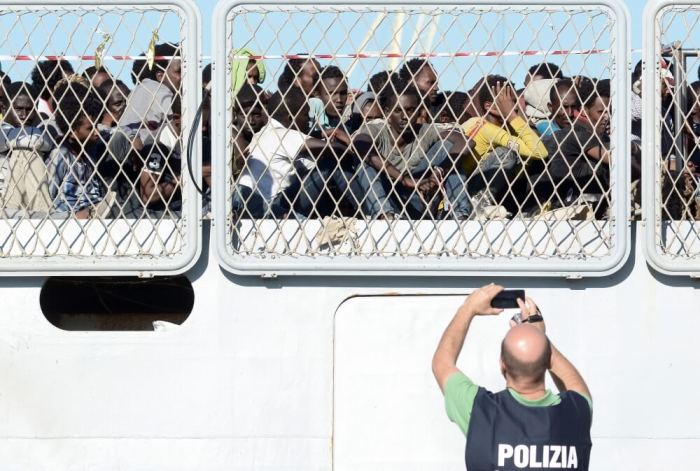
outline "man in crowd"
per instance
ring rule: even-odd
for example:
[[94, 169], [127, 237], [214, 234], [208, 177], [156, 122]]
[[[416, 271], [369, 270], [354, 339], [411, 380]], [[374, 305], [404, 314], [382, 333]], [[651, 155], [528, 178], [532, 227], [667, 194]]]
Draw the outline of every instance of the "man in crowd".
[[369, 78], [367, 87], [367, 91], [373, 93], [377, 96], [383, 91], [385, 86], [393, 79], [398, 75], [394, 72], [388, 71], [382, 71], [373, 75]]
[[550, 94], [548, 107], [550, 114], [549, 120], [538, 123], [537, 130], [543, 138], [549, 136], [562, 129], [567, 129], [573, 126], [573, 124], [581, 108], [579, 96], [572, 80], [567, 78], [557, 80], [555, 86], [550, 89]]
[[56, 212], [66, 217], [73, 216], [79, 219], [86, 219], [92, 217], [105, 217], [109, 211], [108, 202], [102, 205], [106, 192], [101, 180], [96, 173], [88, 150], [98, 137], [95, 124], [102, 113], [102, 106], [98, 98], [86, 87], [75, 81], [67, 81], [57, 87], [58, 100], [57, 104], [56, 123], [63, 137], [61, 145], [52, 152], [49, 161], [49, 190]]
[[314, 116], [314, 126], [311, 132], [317, 131], [321, 137], [336, 139], [346, 145], [350, 145], [350, 135], [353, 131], [344, 126], [350, 116], [344, 114], [348, 98], [349, 88], [344, 74], [337, 66], [327, 66], [321, 69], [320, 80], [317, 90], [318, 97], [313, 97], [308, 100], [312, 110], [316, 110], [318, 114]]
[[440, 111], [436, 109], [437, 105], [439, 88], [438, 83], [438, 77], [433, 67], [427, 60], [418, 58], [407, 61], [401, 69], [399, 73], [400, 78], [405, 82], [413, 86], [420, 93], [421, 101], [421, 106], [420, 110], [421, 118], [421, 122], [426, 123], [435, 115]]
[[609, 87], [582, 84], [577, 90], [584, 101], [581, 110], [571, 128], [562, 129], [545, 139], [545, 144], [551, 154], [547, 169], [561, 204], [569, 205], [584, 193], [599, 195], [603, 210], [605, 199], [601, 196], [606, 194], [609, 188], [609, 166], [610, 162], [609, 137], [610, 116], [609, 111]]
[[[501, 344], [500, 368], [506, 382], [506, 389], [497, 393], [493, 393], [477, 385], [456, 367], [456, 361], [461, 351], [471, 323], [475, 316], [498, 315], [503, 310], [492, 308], [492, 300], [504, 289], [500, 286], [492, 284], [476, 290], [465, 300], [444, 332], [433, 358], [432, 369], [444, 397], [447, 415], [467, 437], [465, 459], [468, 471], [492, 471], [496, 469], [506, 471], [558, 468], [588, 470], [591, 442], [592, 404], [590, 392], [581, 375], [569, 360], [547, 338], [544, 321], [532, 299], [517, 300], [522, 313], [516, 319], [523, 323], [511, 322], [511, 327]], [[545, 388], [545, 376], [549, 372], [560, 394], [554, 394]]]
[[353, 137], [353, 146], [360, 156], [379, 172], [383, 184], [398, 200], [397, 212], [403, 212], [402, 207], [410, 218], [434, 217], [440, 207], [453, 218], [466, 219], [471, 214], [471, 205], [465, 189], [466, 178], [455, 163], [471, 150], [460, 131], [443, 131], [433, 124], [420, 124], [421, 92], [402, 80], [396, 80], [386, 85], [378, 98], [386, 120], [366, 123]]
[[97, 68], [93, 65], [85, 69], [83, 76], [96, 90], [105, 82], [109, 80], [114, 80], [112, 76], [108, 70], [104, 67]]
[[98, 125], [101, 130], [113, 131], [120, 119], [126, 109], [129, 98], [131, 92], [127, 86], [121, 80], [113, 81], [109, 79], [102, 82], [95, 88], [100, 99], [104, 104], [104, 111]]
[[465, 93], [456, 91], [444, 96], [443, 103], [437, 117], [436, 122], [442, 124], [449, 124], [451, 123], [460, 124], [464, 122], [469, 118], [466, 114], [466, 105], [469, 99], [468, 95]]
[[0, 201], [3, 209], [12, 213], [16, 211], [25, 211], [31, 215], [47, 214], [52, 206], [49, 195], [47, 170], [44, 161], [45, 156], [54, 146], [53, 139], [39, 127], [39, 117], [34, 104], [37, 97], [29, 84], [22, 82], [14, 82], [7, 87], [5, 94], [0, 102], [4, 118], [0, 128]]
[[261, 128], [267, 124], [268, 120], [266, 112], [267, 98], [262, 89], [257, 85], [253, 85], [246, 83], [241, 86], [236, 96], [233, 104], [232, 123], [232, 160], [231, 165], [233, 178], [236, 179], [240, 174], [244, 167], [248, 151], [254, 134], [261, 130]]
[[74, 72], [72, 65], [67, 60], [48, 60], [38, 62], [31, 73], [32, 86], [39, 97], [37, 104], [37, 110], [42, 120], [49, 120], [54, 117], [55, 107], [55, 99], [58, 98], [54, 90], [58, 82], [72, 75]]
[[532, 81], [544, 79], [559, 79], [563, 77], [560, 67], [552, 63], [540, 63], [529, 68], [524, 80], [524, 85], [527, 86]]

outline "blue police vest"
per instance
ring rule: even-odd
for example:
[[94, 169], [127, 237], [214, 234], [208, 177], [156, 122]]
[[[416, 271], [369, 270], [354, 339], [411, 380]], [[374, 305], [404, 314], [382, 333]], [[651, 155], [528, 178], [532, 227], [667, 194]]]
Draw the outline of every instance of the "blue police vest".
[[530, 407], [521, 404], [506, 390], [494, 394], [480, 387], [473, 406], [468, 432], [465, 458], [468, 471], [502, 471], [570, 469], [588, 471], [591, 446], [590, 429], [592, 421], [592, 412], [586, 399], [576, 392], [565, 392], [560, 395], [561, 401], [558, 405], [543, 407]]

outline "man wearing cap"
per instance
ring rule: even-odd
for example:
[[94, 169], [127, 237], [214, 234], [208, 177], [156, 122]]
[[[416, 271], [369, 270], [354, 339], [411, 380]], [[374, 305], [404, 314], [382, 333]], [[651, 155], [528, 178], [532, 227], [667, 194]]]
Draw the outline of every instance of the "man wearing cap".
[[[492, 471], [564, 469], [588, 470], [591, 445], [590, 430], [592, 418], [591, 395], [582, 377], [573, 365], [553, 346], [545, 334], [545, 325], [537, 307], [531, 299], [519, 300], [521, 324], [511, 321], [511, 328], [502, 341], [500, 367], [506, 382], [506, 389], [495, 394], [475, 384], [456, 367], [456, 360], [461, 350], [471, 322], [475, 316], [497, 315], [503, 310], [491, 308], [491, 300], [504, 289], [497, 285], [491, 284], [476, 290], [466, 299], [445, 331], [433, 358], [432, 370], [445, 397], [446, 410], [450, 419], [457, 424], [467, 437], [466, 462], [468, 471]], [[560, 394], [554, 394], [545, 388], [545, 374], [548, 370]]]

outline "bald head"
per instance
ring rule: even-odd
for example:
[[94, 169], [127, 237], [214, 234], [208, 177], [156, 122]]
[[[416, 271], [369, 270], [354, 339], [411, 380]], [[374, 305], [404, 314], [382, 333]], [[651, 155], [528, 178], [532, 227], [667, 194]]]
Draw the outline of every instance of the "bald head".
[[506, 374], [516, 381], [531, 383], [543, 382], [545, 374], [550, 365], [551, 353], [551, 345], [545, 334], [538, 328], [530, 324], [521, 324], [512, 328], [505, 337], [501, 346], [501, 358]]

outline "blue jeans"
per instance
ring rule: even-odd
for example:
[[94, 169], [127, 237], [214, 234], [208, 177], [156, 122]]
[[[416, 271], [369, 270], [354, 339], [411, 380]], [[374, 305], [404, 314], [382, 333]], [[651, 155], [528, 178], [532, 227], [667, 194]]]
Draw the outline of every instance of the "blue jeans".
[[484, 189], [488, 189], [494, 199], [498, 200], [508, 189], [511, 182], [520, 169], [519, 165], [521, 161], [518, 154], [514, 151], [505, 147], [498, 147], [488, 153], [479, 161], [478, 166], [473, 175], [469, 178], [468, 189], [472, 195]]
[[271, 201], [267, 201], [257, 190], [244, 186], [236, 185], [233, 192], [233, 209], [237, 214], [239, 218], [246, 218], [255, 219], [275, 217], [279, 218], [289, 211], [289, 205], [284, 197], [284, 191], [277, 194], [275, 198]]
[[[417, 182], [429, 173], [433, 167], [441, 167], [445, 173], [442, 184], [446, 199], [445, 215], [450, 215], [456, 218], [464, 218], [469, 216], [473, 210], [467, 191], [467, 180], [462, 170], [451, 162], [449, 151], [453, 145], [450, 141], [440, 141], [431, 146], [426, 153], [425, 158], [409, 172]], [[443, 201], [443, 195], [439, 191], [432, 195], [429, 200], [425, 200], [417, 190], [408, 188], [399, 184], [394, 187], [395, 193], [411, 218], [421, 218], [428, 212], [433, 215], [437, 214], [438, 205]], [[388, 179], [384, 178], [385, 185], [391, 185]]]
[[256, 190], [238, 185], [234, 188], [233, 201], [233, 209], [242, 217], [247, 217], [256, 219], [270, 217], [279, 218], [292, 211], [306, 216], [321, 215], [317, 206], [324, 191], [332, 187], [337, 192], [338, 200], [346, 196], [355, 210], [361, 207], [363, 215], [373, 217], [382, 214], [396, 213], [375, 169], [353, 157], [344, 159], [342, 163], [333, 157], [321, 157], [315, 162], [315, 166], [309, 169], [299, 161], [294, 162], [294, 174], [290, 176], [290, 184], [269, 202]]
[[380, 214], [389, 214], [395, 211], [375, 169], [353, 157], [346, 156], [341, 163], [333, 157], [322, 157], [317, 160], [314, 168], [309, 170], [302, 165], [296, 165], [297, 175], [301, 175], [299, 195], [294, 205], [295, 210], [304, 215], [309, 215], [316, 209], [316, 205], [325, 189], [334, 188], [338, 200], [344, 197], [349, 201], [354, 210], [361, 209], [364, 216], [374, 217]]

